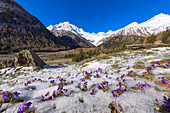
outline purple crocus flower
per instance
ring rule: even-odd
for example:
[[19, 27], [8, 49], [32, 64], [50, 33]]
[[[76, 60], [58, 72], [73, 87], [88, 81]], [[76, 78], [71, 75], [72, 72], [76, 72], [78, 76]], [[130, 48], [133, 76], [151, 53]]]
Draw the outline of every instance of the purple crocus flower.
[[117, 77], [117, 80], [119, 80], [119, 77]]
[[148, 74], [150, 74], [150, 72], [151, 71], [147, 70]]
[[124, 79], [123, 79], [123, 80], [124, 85], [126, 80]]
[[54, 84], [54, 80], [51, 80], [50, 83], [53, 84]]
[[50, 79], [52, 79], [52, 77], [47, 78]]
[[96, 92], [93, 88], [92, 91], [92, 93], [95, 94], [97, 93], [97, 90]]
[[20, 113], [27, 112], [29, 109], [32, 103], [30, 102], [26, 102], [28, 103], [25, 103], [20, 106], [20, 110], [17, 112]]
[[20, 94], [21, 93], [18, 93], [17, 91], [13, 93], [14, 95], [18, 97]]
[[124, 75], [121, 75], [121, 79], [124, 79], [122, 78], [126, 75], [122, 74]]
[[121, 82], [119, 82], [119, 88], [121, 88]]
[[65, 79], [61, 78], [60, 81], [61, 82]]
[[86, 72], [86, 75], [89, 76], [90, 76], [90, 73]]
[[122, 93], [124, 92], [120, 89], [117, 90]]
[[45, 101], [44, 100], [42, 97], [38, 100], [41, 102]]
[[28, 81], [27, 84], [30, 84], [32, 82]]
[[151, 86], [147, 84], [144, 84], [143, 87], [148, 88]]
[[157, 60], [157, 64], [160, 66], [159, 60], [158, 62]]
[[155, 68], [154, 64], [150, 66], [154, 67], [152, 68]]
[[69, 89], [63, 89], [63, 90], [65, 94], [68, 90]]
[[167, 84], [169, 84], [169, 82], [163, 78], [162, 77], [162, 81], [161, 79], [162, 83]]
[[100, 77], [97, 73], [96, 76], [98, 79]]
[[58, 91], [59, 91], [61, 86], [58, 86], [57, 92]]
[[115, 97], [119, 97], [119, 94], [118, 96], [117, 91], [113, 91], [113, 96]]
[[49, 100], [51, 100], [52, 102], [53, 99], [51, 95], [49, 98]]
[[170, 66], [168, 64], [164, 64], [168, 67]]
[[83, 87], [86, 88], [87, 87], [84, 83]]
[[168, 100], [166, 96], [163, 96], [163, 100], [164, 98], [163, 102], [164, 102], [163, 106], [164, 106], [168, 109], [170, 109], [170, 98], [169, 96]]
[[0, 92], [2, 91], [1, 89]]
[[136, 87], [139, 87], [139, 84], [135, 84]]
[[97, 84], [97, 86], [96, 84], [97, 88], [100, 88], [100, 85]]
[[2, 96], [2, 98], [7, 98], [11, 95], [6, 91], [5, 92]]
[[63, 90], [63, 85], [61, 85], [60, 90]]
[[52, 96], [55, 97], [58, 95], [54, 92]]

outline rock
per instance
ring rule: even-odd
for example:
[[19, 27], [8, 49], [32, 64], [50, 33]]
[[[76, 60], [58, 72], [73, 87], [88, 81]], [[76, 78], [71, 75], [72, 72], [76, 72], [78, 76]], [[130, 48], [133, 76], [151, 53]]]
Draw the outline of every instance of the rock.
[[41, 67], [42, 69], [43, 65], [47, 65], [46, 64], [41, 58], [40, 60], [40, 57], [31, 50], [24, 50], [20, 52], [15, 56], [14, 61], [15, 67], [20, 66], [30, 66]]

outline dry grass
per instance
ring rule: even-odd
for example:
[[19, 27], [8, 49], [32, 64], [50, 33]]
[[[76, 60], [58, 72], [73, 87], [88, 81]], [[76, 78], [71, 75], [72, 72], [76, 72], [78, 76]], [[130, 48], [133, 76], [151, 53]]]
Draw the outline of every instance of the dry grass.
[[137, 64], [132, 67], [135, 69], [146, 69], [146, 67], [138, 64]]
[[85, 64], [81, 66], [79, 67], [82, 68], [83, 68], [89, 65], [90, 64]]

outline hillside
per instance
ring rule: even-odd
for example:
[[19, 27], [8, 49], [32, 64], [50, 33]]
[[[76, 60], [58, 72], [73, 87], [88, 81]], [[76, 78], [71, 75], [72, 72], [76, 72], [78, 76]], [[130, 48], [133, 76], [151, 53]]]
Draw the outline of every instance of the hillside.
[[167, 44], [170, 44], [170, 30], [168, 30], [163, 32], [162, 32], [156, 35], [153, 35], [148, 37], [144, 37], [136, 41], [134, 44], [141, 44], [154, 43], [155, 41], [159, 41], [160, 39], [163, 43]]
[[128, 44], [132, 44], [136, 41], [142, 38], [142, 36], [137, 36], [129, 35], [131, 36], [125, 35], [121, 35], [119, 36], [115, 36], [111, 37], [104, 42], [100, 45], [98, 47], [105, 49], [109, 49], [118, 50], [122, 48], [123, 44], [127, 45]]
[[[55, 36], [35, 17], [30, 14], [16, 2], [12, 0], [1, 0], [0, 5], [0, 52], [2, 53], [15, 51], [19, 51], [23, 49], [30, 48], [37, 51], [54, 51], [66, 49], [71, 49], [79, 47], [84, 44], [80, 44], [74, 43], [74, 39], [73, 41], [71, 36], [67, 36], [67, 38], [70, 38], [69, 41], [67, 39], [61, 38]], [[88, 44], [82, 47], [90, 47], [93, 45], [88, 46]], [[82, 42], [84, 41], [79, 41]]]
[[94, 47], [96, 47], [84, 38], [79, 35], [76, 34], [70, 31], [60, 30], [51, 30], [52, 33], [57, 37], [63, 40], [65, 43], [70, 44], [71, 47], [76, 48], [81, 47], [86, 48], [91, 47], [89, 48]]

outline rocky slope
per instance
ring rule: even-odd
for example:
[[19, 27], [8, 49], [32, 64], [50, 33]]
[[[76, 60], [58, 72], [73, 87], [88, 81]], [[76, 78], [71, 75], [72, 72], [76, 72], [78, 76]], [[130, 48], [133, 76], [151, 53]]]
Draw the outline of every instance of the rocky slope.
[[81, 36], [77, 34], [74, 33], [74, 32], [62, 30], [56, 30], [58, 31], [54, 30], [51, 30], [52, 33], [57, 37], [63, 40], [64, 40], [65, 43], [70, 43], [70, 46], [74, 48], [83, 47], [83, 48], [92, 47], [96, 47], [92, 44], [87, 40]]

